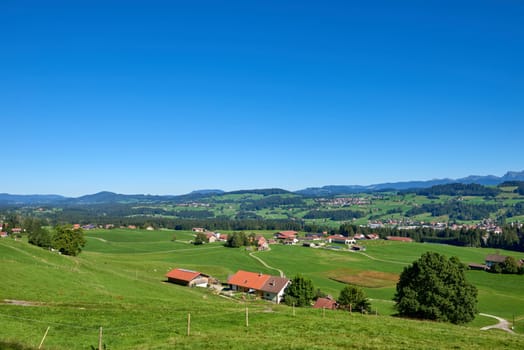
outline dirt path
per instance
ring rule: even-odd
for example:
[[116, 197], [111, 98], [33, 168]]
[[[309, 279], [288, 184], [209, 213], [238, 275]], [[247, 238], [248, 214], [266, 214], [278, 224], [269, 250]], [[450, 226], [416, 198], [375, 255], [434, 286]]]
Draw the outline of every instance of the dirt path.
[[280, 276], [281, 277], [285, 277], [284, 272], [281, 270], [280, 269], [269, 266], [267, 263], [257, 256], [256, 257], [252, 251], [251, 253], [249, 253], [250, 256], [258, 261], [264, 266], [269, 269], [275, 270], [279, 272]]
[[514, 334], [514, 331], [511, 329], [510, 322], [504, 319], [493, 315], [482, 313], [479, 314], [482, 316], [493, 318], [498, 320], [499, 321], [497, 324], [489, 326], [483, 327], [482, 326], [481, 330], [498, 329]]

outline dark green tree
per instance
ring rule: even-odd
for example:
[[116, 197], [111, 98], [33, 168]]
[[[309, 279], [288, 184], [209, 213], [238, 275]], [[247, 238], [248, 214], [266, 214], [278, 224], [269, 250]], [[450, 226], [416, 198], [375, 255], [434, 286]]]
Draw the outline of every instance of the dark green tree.
[[235, 232], [230, 235], [229, 235], [227, 240], [225, 244], [225, 246], [229, 247], [236, 248], [243, 246], [248, 246], [250, 243], [248, 237], [244, 232]]
[[199, 232], [201, 233], [197, 233], [193, 242], [193, 244], [198, 245], [205, 244], [203, 243], [208, 243], [208, 239], [205, 233]]
[[514, 257], [510, 256], [507, 256], [504, 262], [501, 263], [501, 269], [502, 273], [509, 274], [515, 274], [519, 273], [519, 265], [517, 261]]
[[37, 219], [31, 219], [25, 221], [25, 229], [28, 235], [28, 242], [31, 244], [39, 246], [39, 247], [48, 248], [52, 246], [52, 239], [51, 234], [48, 230], [43, 227], [43, 222]]
[[285, 293], [284, 300], [287, 305], [292, 305], [300, 307], [305, 306], [310, 306], [312, 302], [316, 295], [315, 289], [311, 280], [304, 277], [300, 275], [298, 275], [293, 278], [290, 285], [286, 289]]
[[475, 286], [467, 282], [465, 274], [466, 266], [455, 257], [449, 259], [443, 255], [433, 252], [427, 252], [411, 265], [405, 268], [401, 274], [400, 279], [396, 287], [395, 301], [398, 314], [402, 316], [448, 322], [459, 324], [469, 322], [475, 318], [477, 301], [477, 290]]
[[348, 285], [343, 288], [337, 301], [341, 308], [348, 310], [354, 310], [370, 312], [371, 308], [370, 303], [364, 292], [361, 288], [352, 285]]
[[86, 243], [82, 229], [73, 229], [72, 227], [65, 225], [61, 226], [56, 226], [54, 229], [54, 234], [52, 240], [52, 246], [63, 254], [68, 255], [75, 256], [79, 254]]

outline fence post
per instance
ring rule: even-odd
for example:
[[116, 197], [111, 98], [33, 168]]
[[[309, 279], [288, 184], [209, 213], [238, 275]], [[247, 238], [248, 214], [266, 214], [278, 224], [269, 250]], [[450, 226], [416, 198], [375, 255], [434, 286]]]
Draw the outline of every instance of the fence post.
[[42, 339], [39, 345], [38, 349], [42, 349], [41, 348], [44, 342], [50, 328], [50, 326], [48, 326]]
[[98, 350], [103, 350], [103, 340], [102, 342], [103, 336], [103, 329], [101, 326], [99, 329], [99, 337]]
[[247, 305], [245, 310], [246, 322], [246, 328], [250, 327], [249, 326], [249, 314]]
[[189, 312], [188, 314], [187, 325], [187, 336], [190, 336], [191, 321], [191, 317]]

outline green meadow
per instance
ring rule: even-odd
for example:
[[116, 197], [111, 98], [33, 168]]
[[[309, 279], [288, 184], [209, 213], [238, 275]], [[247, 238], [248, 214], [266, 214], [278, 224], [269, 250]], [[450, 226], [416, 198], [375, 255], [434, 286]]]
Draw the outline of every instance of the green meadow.
[[[224, 283], [228, 276], [240, 269], [277, 275], [276, 270], [265, 267], [244, 249], [224, 248], [221, 242], [196, 246], [188, 243], [193, 237], [192, 232], [163, 230], [155, 231], [116, 229], [86, 231], [87, 246], [78, 257], [64, 256], [32, 246], [23, 241], [0, 239], [0, 272], [3, 278], [0, 290], [0, 349], [37, 348], [49, 326], [43, 349], [97, 349], [101, 326], [106, 349], [232, 348], [237, 349], [348, 349], [427, 349], [446, 348], [469, 349], [524, 349], [524, 276], [495, 275], [480, 271], [468, 271], [468, 277], [479, 289], [479, 312], [491, 314], [515, 321], [516, 335], [496, 330], [480, 332], [480, 327], [496, 323], [495, 319], [479, 316], [470, 324], [460, 326], [395, 318], [392, 299], [397, 279], [403, 268], [429, 250], [459, 257], [464, 262], [482, 263], [485, 256], [495, 250], [458, 247], [430, 244], [367, 241], [365, 253], [355, 253], [342, 249], [317, 249], [294, 246], [272, 245], [270, 251], [253, 253], [270, 266], [282, 270], [289, 278], [299, 273], [313, 280], [315, 287], [336, 297], [346, 282], [361, 286], [372, 300], [373, 312], [369, 315], [336, 311], [325, 311], [308, 308], [297, 309], [265, 302], [226, 298], [206, 289], [182, 287], [165, 282], [164, 273], [175, 267], [193, 269], [212, 275]], [[522, 254], [500, 251], [499, 253], [522, 258]], [[188, 336], [188, 314], [191, 322]]]

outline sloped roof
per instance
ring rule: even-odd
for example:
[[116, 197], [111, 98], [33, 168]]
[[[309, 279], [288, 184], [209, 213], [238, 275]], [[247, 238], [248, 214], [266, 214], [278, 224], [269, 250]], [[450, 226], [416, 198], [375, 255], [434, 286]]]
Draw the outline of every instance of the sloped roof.
[[289, 279], [283, 277], [269, 276], [269, 277], [260, 290], [264, 291], [265, 292], [277, 294], [287, 287], [287, 286], [290, 281]]
[[336, 307], [336, 301], [330, 298], [318, 298], [313, 307], [316, 308], [321, 308], [332, 309]]
[[505, 262], [506, 256], [497, 254], [489, 254], [491, 255], [487, 255], [485, 261], [488, 262], [493, 262], [500, 263]]
[[201, 275], [203, 275], [202, 273], [195, 271], [178, 268], [177, 268], [170, 271], [166, 274], [166, 277], [183, 281], [189, 282]]
[[288, 230], [290, 231], [282, 231], [278, 232], [278, 235], [282, 237], [288, 237], [293, 238], [299, 233], [296, 231]]
[[240, 287], [253, 289], [257, 290], [261, 290], [265, 283], [271, 276], [259, 273], [245, 271], [239, 270], [238, 272], [228, 278], [228, 284], [235, 285]]

